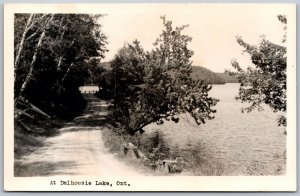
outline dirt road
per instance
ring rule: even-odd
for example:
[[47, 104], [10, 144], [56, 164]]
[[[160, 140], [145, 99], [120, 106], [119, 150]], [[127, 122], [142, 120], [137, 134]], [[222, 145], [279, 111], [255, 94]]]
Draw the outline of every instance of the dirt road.
[[46, 139], [44, 146], [34, 151], [34, 152], [23, 158], [20, 164], [21, 174], [23, 176], [41, 176], [64, 175], [82, 175], [105, 176], [121, 176], [140, 175], [134, 169], [122, 162], [114, 155], [109, 152], [105, 147], [102, 138], [101, 130], [105, 128], [104, 123], [108, 110], [109, 103], [101, 100], [92, 95], [85, 95], [85, 98], [89, 101], [86, 109], [82, 116], [78, 117], [59, 130], [59, 135]]

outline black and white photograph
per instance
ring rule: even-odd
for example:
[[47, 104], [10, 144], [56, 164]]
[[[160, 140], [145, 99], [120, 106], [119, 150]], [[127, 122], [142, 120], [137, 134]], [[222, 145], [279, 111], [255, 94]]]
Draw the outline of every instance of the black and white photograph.
[[296, 191], [296, 4], [158, 4], [129, 4], [5, 4], [4, 9], [4, 96], [4, 121], [5, 189], [9, 191], [194, 191]]

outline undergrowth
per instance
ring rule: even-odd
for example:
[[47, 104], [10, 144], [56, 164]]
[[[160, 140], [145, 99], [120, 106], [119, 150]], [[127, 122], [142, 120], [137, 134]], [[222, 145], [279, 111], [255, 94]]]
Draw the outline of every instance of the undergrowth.
[[[182, 176], [183, 175], [216, 176], [224, 175], [228, 166], [227, 164], [223, 163], [219, 160], [215, 159], [211, 159], [206, 155], [204, 154], [203, 149], [200, 143], [196, 145], [189, 143], [184, 147], [175, 146], [171, 146], [167, 140], [166, 142], [164, 135], [161, 131], [157, 130], [152, 133], [153, 134], [138, 133], [132, 136], [133, 135], [126, 134], [126, 132], [121, 129], [113, 127], [114, 126], [107, 125], [108, 129], [103, 132], [103, 138], [105, 145], [111, 152], [116, 154], [128, 163], [132, 164], [140, 168], [145, 167], [151, 170], [152, 174], [157, 175], [171, 175], [173, 174], [161, 173], [157, 172], [157, 162], [164, 160], [176, 160]], [[148, 161], [134, 160], [126, 158], [123, 154], [121, 148], [127, 143], [133, 143], [148, 159]]]

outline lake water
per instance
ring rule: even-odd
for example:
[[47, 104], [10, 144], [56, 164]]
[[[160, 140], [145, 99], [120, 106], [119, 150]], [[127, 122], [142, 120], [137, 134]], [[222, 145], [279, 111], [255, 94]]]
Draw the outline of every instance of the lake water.
[[285, 162], [276, 160], [284, 154], [286, 149], [286, 142], [285, 127], [278, 127], [276, 120], [278, 114], [273, 113], [266, 105], [264, 112], [253, 111], [248, 113], [241, 113], [241, 107], [245, 106], [233, 98], [238, 95], [239, 84], [233, 83], [229, 83], [224, 85], [214, 85], [210, 93], [211, 96], [221, 100], [219, 101], [215, 108], [217, 112], [215, 115], [215, 119], [207, 121], [204, 125], [197, 126], [193, 123], [191, 118], [182, 115], [180, 122], [176, 124], [168, 121], [164, 125], [160, 126], [153, 124], [147, 126], [148, 134], [156, 130], [162, 132], [168, 143], [179, 151], [179, 155], [185, 156], [184, 151], [186, 149], [191, 150], [196, 149], [201, 151], [201, 156], [209, 157], [212, 160], [218, 160], [226, 165], [226, 169], [222, 175], [251, 175], [251, 169], [256, 170], [264, 170], [262, 171], [254, 171], [254, 175], [268, 175], [267, 170], [275, 163], [281, 164], [278, 170], [284, 170], [285, 166]]

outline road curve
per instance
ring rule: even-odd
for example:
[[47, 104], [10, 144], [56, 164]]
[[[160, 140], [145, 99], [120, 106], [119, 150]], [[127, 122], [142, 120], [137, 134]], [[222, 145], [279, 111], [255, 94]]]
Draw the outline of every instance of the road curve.
[[107, 109], [109, 103], [99, 99], [92, 95], [85, 95], [85, 98], [89, 101], [86, 109], [82, 116], [78, 117], [64, 127], [58, 130], [59, 134], [53, 137], [47, 138], [43, 147], [39, 148], [27, 156], [22, 159], [21, 164], [24, 171], [22, 172], [24, 176], [42, 176], [65, 175], [78, 175], [101, 176], [131, 176], [142, 175], [133, 168], [120, 161], [116, 156], [112, 154], [105, 148], [101, 131], [106, 128], [103, 122], [108, 111]]

